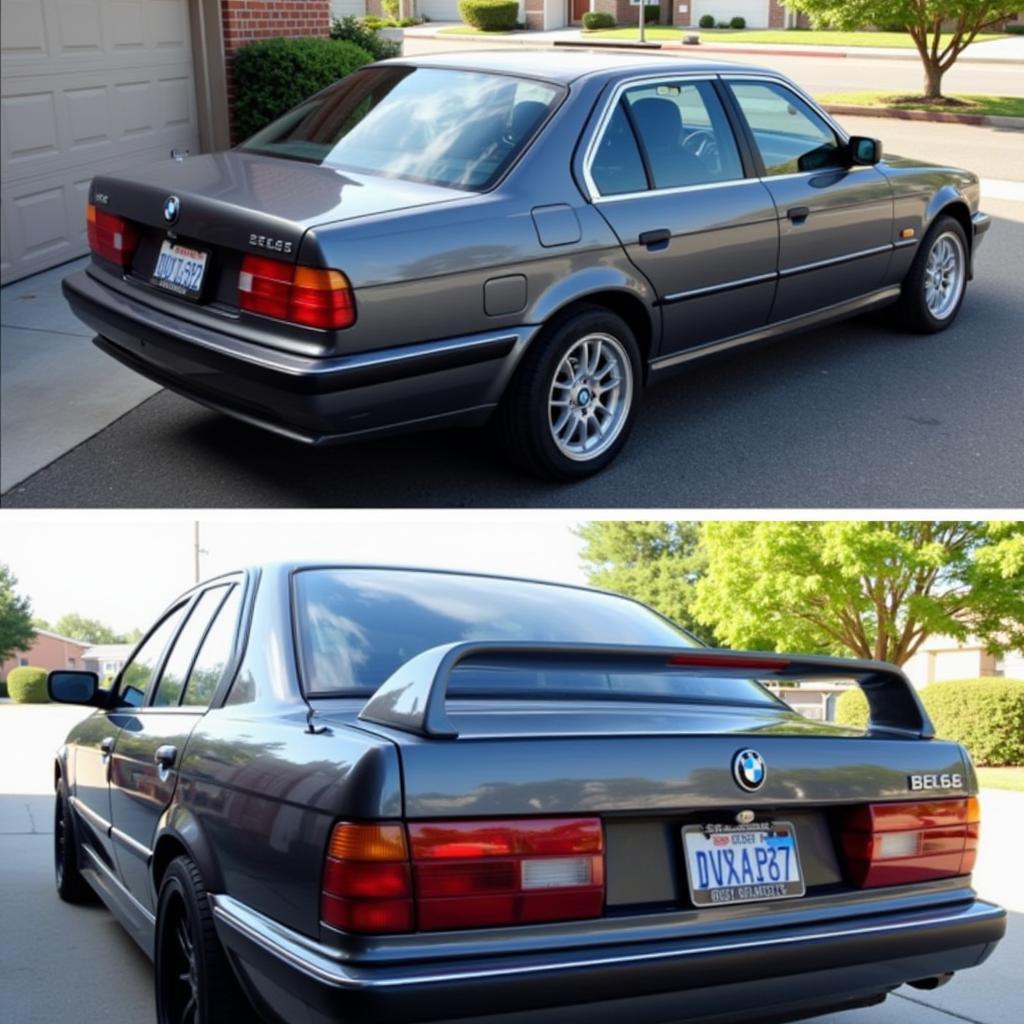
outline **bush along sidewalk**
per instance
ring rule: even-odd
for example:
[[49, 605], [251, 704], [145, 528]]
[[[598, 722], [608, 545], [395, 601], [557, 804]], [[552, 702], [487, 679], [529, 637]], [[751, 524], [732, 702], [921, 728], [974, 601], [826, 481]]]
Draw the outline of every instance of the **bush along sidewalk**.
[[9, 697], [17, 703], [45, 703], [49, 702], [47, 687], [47, 670], [42, 668], [30, 666], [23, 666], [13, 669], [7, 676], [7, 688]]
[[518, 27], [518, 0], [459, 0], [459, 15], [463, 22], [482, 31], [508, 31]]

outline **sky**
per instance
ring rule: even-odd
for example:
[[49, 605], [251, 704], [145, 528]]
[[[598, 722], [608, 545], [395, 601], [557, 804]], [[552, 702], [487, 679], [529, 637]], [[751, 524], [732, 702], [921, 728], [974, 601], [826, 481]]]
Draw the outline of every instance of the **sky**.
[[[472, 520], [453, 517], [453, 513], [417, 513], [414, 521], [405, 513], [374, 512], [372, 518], [319, 514], [248, 513], [244, 518], [227, 513], [200, 516], [201, 578], [260, 562], [303, 558], [440, 567], [484, 571], [574, 583], [586, 583], [579, 561], [580, 541], [571, 532], [576, 520], [535, 519], [473, 513]], [[34, 614], [52, 623], [69, 611], [100, 620], [121, 633], [136, 628], [144, 630], [170, 601], [193, 583], [194, 519], [135, 513], [129, 518], [101, 515], [6, 517], [0, 531], [0, 561], [8, 564], [18, 580], [18, 591], [30, 597]]]

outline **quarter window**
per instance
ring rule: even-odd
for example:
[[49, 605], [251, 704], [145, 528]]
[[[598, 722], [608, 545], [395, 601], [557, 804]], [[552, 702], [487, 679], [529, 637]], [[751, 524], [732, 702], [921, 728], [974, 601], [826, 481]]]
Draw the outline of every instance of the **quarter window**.
[[840, 166], [843, 162], [840, 140], [828, 124], [794, 93], [777, 82], [731, 82], [730, 87], [754, 137], [768, 176], [774, 176]]
[[202, 640], [213, 617], [224, 598], [227, 588], [220, 586], [204, 591], [196, 601], [167, 658], [152, 705], [164, 707], [178, 705], [197, 648]]
[[591, 175], [601, 195], [608, 196], [644, 191], [648, 188], [647, 177], [635, 136], [623, 106], [620, 102], [615, 108], [595, 154], [591, 167]]
[[234, 585], [223, 602], [203, 640], [190, 672], [182, 703], [191, 706], [208, 706], [213, 697], [233, 650], [236, 624], [241, 602], [241, 587]]
[[146, 695], [162, 656], [171, 638], [177, 630], [183, 616], [186, 604], [182, 604], [173, 609], [150, 634], [125, 667], [120, 677], [119, 696], [121, 703], [133, 707], [139, 707], [144, 703]]

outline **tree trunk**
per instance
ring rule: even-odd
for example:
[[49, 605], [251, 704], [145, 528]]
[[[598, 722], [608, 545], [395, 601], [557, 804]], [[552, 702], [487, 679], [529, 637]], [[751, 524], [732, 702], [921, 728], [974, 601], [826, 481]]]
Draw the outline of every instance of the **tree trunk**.
[[942, 99], [941, 85], [944, 72], [937, 62], [926, 60], [924, 64], [925, 77], [924, 81], [925, 85], [925, 97], [930, 100]]

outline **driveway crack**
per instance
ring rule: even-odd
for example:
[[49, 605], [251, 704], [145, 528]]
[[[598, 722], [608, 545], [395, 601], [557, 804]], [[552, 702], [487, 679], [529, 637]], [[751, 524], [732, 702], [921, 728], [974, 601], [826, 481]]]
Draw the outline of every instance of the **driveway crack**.
[[924, 1000], [911, 997], [901, 993], [893, 992], [893, 996], [949, 1016], [958, 1020], [968, 1022], [968, 1024], [985, 1024], [987, 1023], [976, 1018], [972, 1017], [931, 1004]]

